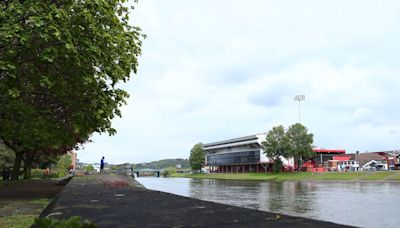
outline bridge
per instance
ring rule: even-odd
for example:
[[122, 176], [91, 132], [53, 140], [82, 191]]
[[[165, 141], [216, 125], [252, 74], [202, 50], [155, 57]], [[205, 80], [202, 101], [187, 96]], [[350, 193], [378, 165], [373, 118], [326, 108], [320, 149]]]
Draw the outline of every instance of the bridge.
[[151, 176], [160, 177], [161, 171], [162, 170], [150, 169], [139, 169], [135, 170], [133, 167], [133, 165], [128, 163], [123, 163], [125, 164], [115, 165], [115, 169], [112, 171], [117, 174], [121, 174], [126, 175], [139, 177], [142, 176]]
[[151, 176], [160, 177], [161, 170], [160, 172], [160, 170], [150, 169], [143, 169], [139, 170], [133, 170], [133, 173], [137, 176], [135, 177], [146, 176]]

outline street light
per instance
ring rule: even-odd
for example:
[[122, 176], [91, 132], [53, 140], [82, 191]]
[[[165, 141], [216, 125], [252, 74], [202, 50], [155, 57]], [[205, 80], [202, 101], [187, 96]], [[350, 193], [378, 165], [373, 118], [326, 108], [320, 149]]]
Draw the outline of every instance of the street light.
[[296, 95], [294, 98], [294, 100], [299, 102], [299, 124], [300, 122], [300, 102], [304, 100], [305, 100], [305, 95]]

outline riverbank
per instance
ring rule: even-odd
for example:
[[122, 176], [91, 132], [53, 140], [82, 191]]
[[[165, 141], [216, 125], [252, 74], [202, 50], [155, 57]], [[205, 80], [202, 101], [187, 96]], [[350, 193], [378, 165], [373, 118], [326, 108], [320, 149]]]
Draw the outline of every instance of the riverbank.
[[172, 177], [196, 178], [209, 179], [236, 180], [274, 181], [343, 181], [366, 182], [400, 182], [400, 171], [378, 171], [374, 172], [337, 172], [315, 173], [308, 172], [288, 173], [222, 173], [200, 174], [180, 174], [176, 173], [170, 176]]
[[81, 177], [74, 177], [65, 187], [59, 195], [44, 211], [41, 215], [42, 217], [49, 216], [58, 219], [67, 219], [73, 216], [79, 216], [84, 220], [88, 220], [101, 227], [346, 227], [346, 226], [328, 222], [249, 209], [205, 201], [147, 189], [139, 186], [138, 182], [127, 176], [113, 175], [92, 175]]
[[62, 185], [57, 185], [58, 181], [56, 180], [47, 180], [43, 179], [41, 180], [32, 180], [10, 181], [0, 181], [0, 227], [26, 228], [31, 226], [34, 221], [34, 218], [39, 216], [42, 211], [63, 187]]

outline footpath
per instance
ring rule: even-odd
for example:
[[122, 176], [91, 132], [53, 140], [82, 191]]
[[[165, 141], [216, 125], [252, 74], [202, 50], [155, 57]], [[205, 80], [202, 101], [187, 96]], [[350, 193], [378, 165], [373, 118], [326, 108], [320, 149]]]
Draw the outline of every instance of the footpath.
[[131, 177], [119, 175], [90, 175], [92, 176], [74, 177], [42, 213], [41, 218], [46, 216], [59, 219], [67, 219], [73, 216], [79, 216], [84, 220], [88, 220], [101, 227], [169, 227], [173, 228], [186, 227], [322, 227], [327, 228], [332, 227], [349, 227], [333, 223], [315, 220], [272, 213], [209, 202], [146, 189]]

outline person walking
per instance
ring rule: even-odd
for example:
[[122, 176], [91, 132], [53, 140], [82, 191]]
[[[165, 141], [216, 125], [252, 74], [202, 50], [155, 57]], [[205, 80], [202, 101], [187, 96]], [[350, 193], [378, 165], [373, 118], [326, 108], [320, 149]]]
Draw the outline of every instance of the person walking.
[[104, 173], [104, 156], [103, 156], [100, 163], [100, 173]]

